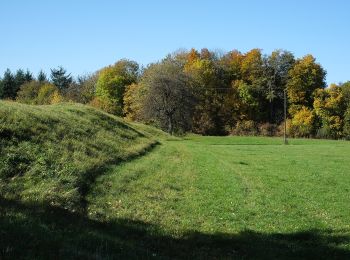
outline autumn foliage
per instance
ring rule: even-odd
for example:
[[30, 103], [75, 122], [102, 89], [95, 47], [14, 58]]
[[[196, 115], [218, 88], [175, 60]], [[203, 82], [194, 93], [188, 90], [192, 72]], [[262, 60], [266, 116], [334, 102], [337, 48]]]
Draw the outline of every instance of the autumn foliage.
[[205, 48], [201, 50], [178, 51], [168, 55], [160, 61], [141, 68], [135, 61], [122, 59], [91, 74], [80, 76], [75, 80], [61, 67], [52, 70], [50, 81], [42, 71], [35, 80], [30, 72], [21, 70], [14, 74], [7, 70], [0, 82], [0, 97], [6, 99], [15, 99], [20, 102], [31, 104], [50, 104], [62, 102], [78, 102], [87, 104], [133, 121], [139, 121], [157, 126], [171, 133], [191, 132], [204, 135], [281, 135], [284, 129], [284, 93], [287, 98], [287, 134], [294, 137], [343, 138], [350, 139], [350, 82], [326, 87], [325, 77], [326, 71], [311, 54], [297, 59], [290, 51], [276, 50], [269, 55], [263, 54], [260, 49], [253, 49], [245, 53], [235, 50], [226, 53], [211, 51]]

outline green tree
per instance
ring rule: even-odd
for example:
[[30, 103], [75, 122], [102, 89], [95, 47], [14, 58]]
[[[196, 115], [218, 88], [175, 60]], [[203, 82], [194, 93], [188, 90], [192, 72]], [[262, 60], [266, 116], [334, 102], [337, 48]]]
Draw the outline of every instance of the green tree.
[[16, 95], [16, 83], [14, 75], [13, 75], [9, 69], [7, 69], [4, 73], [4, 75], [2, 81], [1, 88], [2, 88], [0, 92], [2, 96], [1, 97], [1, 98], [6, 99], [13, 99]]
[[246, 120], [252, 120], [256, 122], [266, 121], [268, 118], [268, 110], [266, 109], [268, 106], [268, 102], [266, 96], [265, 89], [266, 81], [264, 72], [264, 63], [262, 54], [260, 49], [254, 49], [244, 54], [240, 62], [240, 79], [233, 83], [233, 86], [237, 88], [238, 91], [245, 108], [240, 117]]
[[39, 82], [47, 82], [48, 80], [46, 74], [42, 71], [44, 70], [40, 70], [38, 74], [37, 79]]
[[275, 50], [268, 56], [264, 58], [265, 90], [265, 96], [268, 101], [269, 105], [270, 115], [269, 119], [271, 123], [275, 123], [280, 124], [283, 120], [284, 98], [284, 91], [286, 88], [288, 80], [288, 75], [289, 71], [293, 66], [295, 62], [294, 55], [287, 51], [279, 50]]
[[35, 105], [45, 105], [62, 102], [63, 98], [60, 94], [58, 88], [54, 85], [50, 83], [43, 83], [36, 80], [32, 80], [32, 81], [24, 83], [21, 87], [19, 91], [16, 99], [18, 102]]
[[96, 96], [100, 102], [104, 104], [104, 108], [108, 110], [107, 112], [113, 113], [120, 116], [123, 114], [123, 97], [125, 92], [126, 86], [130, 85], [137, 82], [138, 78], [139, 71], [139, 67], [137, 63], [133, 61], [125, 60], [120, 60], [112, 66], [107, 67], [101, 70], [96, 85]]
[[340, 88], [341, 87], [344, 98], [344, 102], [348, 105], [346, 106], [350, 106], [350, 81], [346, 82], [342, 84], [340, 84]]
[[32, 73], [27, 69], [24, 75], [25, 81], [25, 82], [29, 82], [33, 80], [34, 78]]
[[37, 104], [37, 99], [39, 91], [42, 85], [42, 83], [38, 81], [33, 81], [35, 80], [28, 82], [23, 84], [18, 92], [16, 99], [19, 102], [29, 104]]
[[251, 120], [259, 114], [259, 101], [256, 97], [256, 88], [254, 88], [254, 86], [248, 84], [242, 80], [237, 80], [233, 82], [233, 86], [232, 86], [236, 91], [238, 93], [240, 105], [239, 118], [241, 120]]
[[350, 140], [350, 106], [348, 106], [348, 107], [344, 114], [344, 122], [343, 133], [344, 137], [348, 140]]
[[241, 71], [241, 67], [244, 56], [242, 53], [237, 50], [234, 50], [229, 52], [221, 58], [220, 62], [222, 65], [225, 71], [226, 72], [230, 82], [237, 80], [241, 80], [242, 78]]
[[51, 104], [53, 99], [59, 95], [59, 91], [57, 87], [55, 85], [48, 83], [44, 83], [46, 84], [41, 85], [40, 89], [39, 89], [36, 101], [36, 104], [41, 105]]
[[90, 102], [94, 99], [98, 77], [98, 73], [97, 72], [95, 73], [78, 76], [77, 81], [72, 83], [65, 92], [65, 99], [80, 103], [86, 104]]
[[144, 116], [146, 119], [155, 121], [162, 128], [171, 134], [175, 131], [185, 131], [190, 129], [192, 114], [192, 95], [188, 86], [188, 77], [183, 71], [182, 66], [172, 59], [168, 57], [168, 58], [159, 63], [153, 64], [146, 69], [141, 83], [145, 88], [145, 94], [144, 103], [142, 107]]
[[59, 91], [64, 92], [69, 86], [73, 81], [71, 74], [67, 74], [67, 71], [62, 67], [58, 67], [58, 69], [51, 69], [51, 80], [53, 84], [57, 87]]
[[28, 70], [25, 72], [21, 69], [19, 69], [14, 76], [14, 84], [11, 90], [11, 94], [10, 98], [13, 99], [15, 99], [20, 88], [24, 83], [29, 82], [34, 79], [33, 78], [32, 75]]
[[15, 75], [15, 88], [14, 93], [16, 93], [20, 87], [20, 86], [26, 82], [26, 78], [25, 73], [22, 69], [21, 69], [17, 70], [17, 71]]
[[225, 110], [224, 108], [225, 96], [229, 89], [229, 81], [226, 81], [224, 70], [219, 61], [214, 53], [208, 53], [208, 50], [203, 49], [200, 56], [196, 51], [193, 50], [189, 53], [188, 60], [184, 67], [184, 71], [190, 77], [190, 88], [196, 99], [196, 104], [194, 108], [193, 123], [193, 131], [196, 133], [208, 135], [221, 135], [226, 134], [224, 114]]

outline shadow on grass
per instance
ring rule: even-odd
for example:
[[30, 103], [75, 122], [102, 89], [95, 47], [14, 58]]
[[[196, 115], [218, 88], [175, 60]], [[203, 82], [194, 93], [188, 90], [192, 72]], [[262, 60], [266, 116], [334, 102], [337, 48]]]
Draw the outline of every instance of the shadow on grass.
[[276, 146], [285, 145], [282, 142], [280, 143], [222, 143], [208, 144], [206, 145], [217, 146]]
[[85, 214], [86, 213], [87, 205], [86, 195], [88, 194], [92, 185], [100, 175], [104, 174], [107, 170], [121, 163], [129, 162], [133, 160], [141, 157], [146, 154], [150, 152], [161, 143], [159, 141], [155, 141], [136, 153], [129, 155], [125, 158], [116, 158], [118, 159], [108, 161], [106, 164], [93, 168], [88, 171], [83, 175], [81, 177], [79, 180], [79, 192], [81, 195], [81, 200], [82, 210]]
[[37, 258], [41, 259], [74, 258], [89, 259], [104, 258], [194, 258], [198, 259], [207, 258], [249, 258], [270, 259], [293, 258], [311, 258], [315, 259], [328, 258], [350, 258], [350, 252], [338, 246], [345, 244], [349, 245], [350, 237], [343, 235], [334, 235], [333, 231], [309, 230], [302, 232], [287, 234], [266, 234], [253, 231], [246, 231], [236, 234], [205, 234], [197, 232], [190, 232], [177, 239], [165, 234], [154, 225], [125, 219], [119, 219], [109, 222], [103, 222], [89, 219], [85, 216], [70, 212], [56, 207], [44, 205], [29, 205], [0, 198], [0, 259], [13, 258]]

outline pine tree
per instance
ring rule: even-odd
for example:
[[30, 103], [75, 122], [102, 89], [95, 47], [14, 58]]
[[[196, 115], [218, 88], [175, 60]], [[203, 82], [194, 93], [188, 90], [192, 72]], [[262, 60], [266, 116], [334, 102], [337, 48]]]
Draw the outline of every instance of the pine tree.
[[14, 78], [15, 78], [15, 84], [12, 90], [11, 97], [13, 99], [15, 99], [20, 88], [23, 84], [29, 82], [33, 80], [33, 78], [32, 74], [31, 74], [28, 69], [25, 73], [22, 69], [18, 69], [20, 70], [17, 70], [16, 74]]
[[71, 74], [67, 74], [66, 70], [62, 67], [57, 68], [59, 69], [51, 69], [51, 80], [54, 85], [61, 91], [63, 91], [67, 89], [72, 82], [73, 80]]
[[18, 90], [19, 90], [20, 86], [26, 82], [25, 72], [21, 69], [17, 70], [17, 71], [15, 75], [15, 85], [13, 91], [13, 97], [11, 98], [15, 98]]
[[2, 89], [0, 90], [1, 98], [6, 99], [15, 97], [14, 96], [14, 91], [16, 83], [13, 75], [9, 69], [7, 69], [4, 74], [1, 85]]
[[46, 82], [47, 81], [47, 77], [45, 73], [42, 71], [44, 70], [40, 70], [38, 74], [37, 79], [40, 83]]
[[32, 73], [27, 69], [24, 78], [25, 76], [25, 81], [28, 82], [32, 81], [34, 78]]
[[0, 99], [4, 98], [3, 97], [3, 82], [1, 78], [0, 79]]

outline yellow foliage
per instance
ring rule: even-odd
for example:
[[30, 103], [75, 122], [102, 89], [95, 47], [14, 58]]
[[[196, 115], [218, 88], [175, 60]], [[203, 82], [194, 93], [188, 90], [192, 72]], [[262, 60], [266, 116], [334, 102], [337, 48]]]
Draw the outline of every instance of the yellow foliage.
[[193, 48], [192, 48], [189, 53], [187, 57], [187, 62], [188, 64], [192, 64], [195, 60], [199, 59], [200, 56], [198, 52]]
[[52, 84], [47, 83], [47, 84], [42, 85], [39, 90], [36, 101], [37, 104], [42, 105], [47, 104], [51, 104], [52, 98], [55, 92], [58, 92], [57, 87]]
[[262, 67], [263, 63], [261, 51], [260, 49], [252, 49], [252, 50], [246, 53], [241, 63], [241, 72], [244, 80], [252, 84], [259, 79], [260, 75], [261, 77], [263, 72]]
[[292, 120], [292, 124], [297, 125], [308, 125], [312, 123], [314, 119], [314, 116], [311, 110], [305, 107], [302, 107], [302, 109], [298, 111], [295, 115]]
[[320, 64], [316, 63], [315, 58], [311, 55], [307, 55], [302, 58], [298, 60], [293, 67], [289, 71], [289, 79], [287, 85], [287, 90], [289, 103], [295, 105], [306, 106], [311, 107], [313, 101], [313, 95], [314, 91], [320, 88], [324, 88], [325, 84], [324, 80], [326, 73]]
[[296, 137], [308, 137], [312, 135], [314, 124], [315, 116], [313, 112], [313, 111], [306, 107], [302, 107], [298, 112], [296, 112], [291, 122], [291, 134], [295, 136]]
[[339, 131], [341, 132], [342, 127], [343, 123], [343, 120], [338, 116], [331, 116], [330, 119], [330, 125], [329, 125], [332, 130]]
[[127, 85], [123, 100], [124, 101], [124, 105], [123, 112], [125, 116], [125, 118], [134, 121], [140, 119], [141, 110], [142, 106], [142, 92], [143, 94], [142, 85], [140, 84], [132, 84], [128, 86]]
[[322, 122], [323, 135], [334, 138], [338, 138], [342, 136], [342, 130], [344, 123], [342, 119], [346, 109], [346, 104], [344, 96], [341, 88], [333, 83], [329, 88], [325, 89], [320, 89], [315, 92], [315, 99], [313, 103], [316, 115], [319, 116]]
[[95, 97], [89, 104], [89, 105], [102, 110], [109, 113], [115, 113], [115, 106], [109, 99], [105, 99], [100, 97]]
[[49, 103], [54, 104], [61, 103], [63, 101], [63, 97], [61, 96], [57, 90], [53, 93], [53, 94], [51, 98], [51, 102]]

